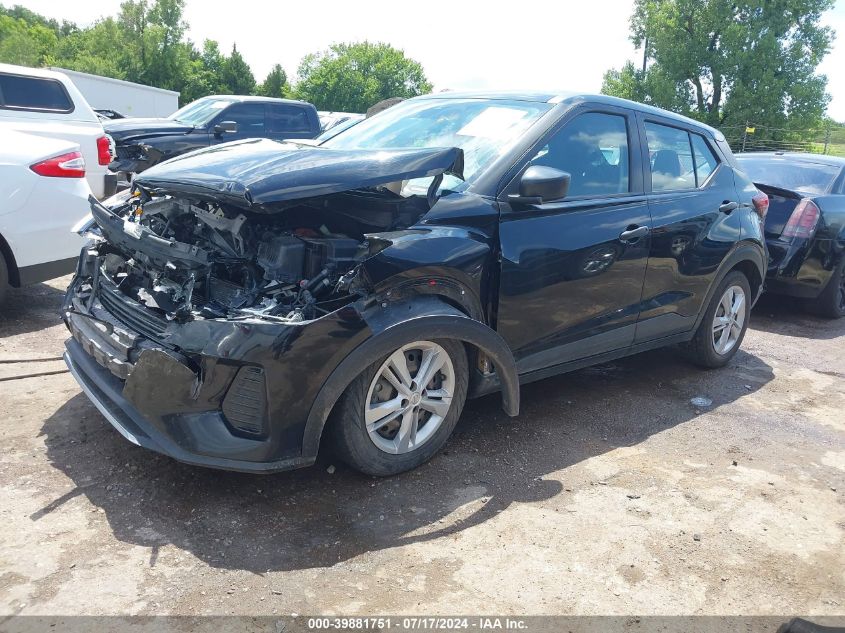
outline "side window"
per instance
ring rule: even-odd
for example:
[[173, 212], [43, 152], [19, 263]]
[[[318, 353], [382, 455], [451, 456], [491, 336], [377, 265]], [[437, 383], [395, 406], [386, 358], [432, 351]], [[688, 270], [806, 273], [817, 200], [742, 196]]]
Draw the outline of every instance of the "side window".
[[702, 136], [694, 133], [690, 135], [695, 165], [696, 179], [697, 186], [701, 187], [707, 179], [715, 170], [718, 165], [718, 160], [710, 147]]
[[75, 108], [63, 85], [57, 80], [0, 73], [0, 95], [2, 95], [2, 107], [15, 109], [42, 110], [58, 112], [71, 112]]
[[293, 132], [307, 132], [311, 131], [311, 127], [309, 123], [306, 110], [303, 108], [295, 106], [278, 104], [267, 104], [267, 118], [266, 122], [268, 134], [281, 134]]
[[689, 135], [686, 131], [675, 128], [647, 122], [645, 125], [650, 159], [652, 187], [652, 191], [665, 191], [696, 188], [695, 169], [692, 157]]
[[618, 115], [599, 113], [586, 113], [578, 116], [560, 129], [528, 164], [549, 166], [570, 173], [571, 179], [568, 197], [624, 193], [629, 191], [629, 155], [626, 117]]
[[249, 137], [254, 136], [263, 136], [265, 133], [265, 126], [264, 103], [239, 103], [229, 107], [218, 117], [217, 121], [235, 121], [238, 125], [238, 134]]

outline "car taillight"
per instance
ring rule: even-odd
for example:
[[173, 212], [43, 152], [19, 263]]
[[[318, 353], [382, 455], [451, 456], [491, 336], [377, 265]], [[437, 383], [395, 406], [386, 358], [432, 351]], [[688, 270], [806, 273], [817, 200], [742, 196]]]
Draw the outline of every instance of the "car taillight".
[[769, 200], [768, 195], [762, 192], [759, 192], [752, 197], [752, 203], [755, 211], [762, 220], [765, 220], [769, 206]]
[[808, 199], [802, 199], [796, 206], [784, 228], [781, 236], [788, 237], [799, 237], [804, 238], [812, 236], [816, 228], [820, 215], [820, 210], [812, 200]]
[[107, 136], [102, 136], [97, 139], [98, 165], [107, 165], [112, 162], [111, 143]]
[[78, 150], [53, 157], [30, 166], [30, 169], [41, 176], [71, 178], [81, 178], [85, 177], [85, 162], [82, 154]]

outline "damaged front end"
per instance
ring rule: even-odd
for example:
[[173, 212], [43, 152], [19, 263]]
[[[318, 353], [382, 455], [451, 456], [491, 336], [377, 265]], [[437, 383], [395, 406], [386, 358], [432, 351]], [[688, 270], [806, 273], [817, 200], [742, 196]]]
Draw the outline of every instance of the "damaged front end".
[[[460, 173], [460, 150], [426, 150], [399, 152], [390, 157], [285, 146], [262, 140], [260, 151], [250, 147], [250, 163], [243, 161], [243, 147], [205, 149], [154, 167], [137, 179], [131, 191], [104, 204], [91, 198], [93, 221], [86, 234], [92, 239], [83, 254], [63, 307], [63, 317], [73, 337], [68, 343], [66, 360], [74, 376], [107, 418], [131, 441], [190, 463], [239, 470], [277, 470], [310, 463], [314, 456], [302, 455], [302, 434], [312, 401], [334, 366], [371, 334], [365, 315], [375, 298], [361, 264], [392, 243], [391, 232], [407, 229], [429, 210], [443, 173]], [[408, 179], [432, 177], [421, 191], [408, 195]]]
[[213, 203], [169, 196], [152, 197], [141, 189], [137, 190], [121, 208], [109, 209], [92, 199], [92, 214], [101, 235], [90, 248], [101, 262], [98, 271], [124, 295], [146, 307], [159, 318], [181, 323], [197, 319], [242, 318], [256, 317], [283, 323], [310, 320], [329, 313], [363, 295], [362, 289], [354, 285], [354, 266], [373, 251], [365, 235], [350, 236], [333, 232], [322, 222], [297, 218], [254, 216]]

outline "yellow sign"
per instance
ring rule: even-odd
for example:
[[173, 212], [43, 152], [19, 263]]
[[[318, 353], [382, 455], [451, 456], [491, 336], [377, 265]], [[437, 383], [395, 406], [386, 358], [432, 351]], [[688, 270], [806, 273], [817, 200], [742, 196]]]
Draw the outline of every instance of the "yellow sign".
[[755, 132], [755, 127], [746, 127], [746, 130], [745, 130], [747, 134], [754, 134]]

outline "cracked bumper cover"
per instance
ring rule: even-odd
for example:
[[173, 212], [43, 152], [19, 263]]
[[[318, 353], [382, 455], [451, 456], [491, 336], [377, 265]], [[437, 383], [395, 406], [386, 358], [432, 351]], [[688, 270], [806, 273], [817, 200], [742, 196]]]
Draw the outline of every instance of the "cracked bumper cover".
[[[313, 464], [313, 457], [295, 456], [268, 462], [259, 462], [231, 457], [241, 443], [242, 454], [250, 455], [253, 441], [233, 436], [220, 415], [190, 416], [166, 416], [142, 414], [138, 408], [123, 395], [124, 383], [110, 373], [85, 352], [77, 341], [71, 339], [66, 342], [64, 359], [71, 373], [92, 402], [116, 430], [130, 442], [189, 464], [245, 472], [273, 472]], [[227, 456], [215, 455], [222, 450]]]
[[[369, 330], [354, 308], [348, 307], [318, 320], [296, 324], [262, 323], [231, 320], [197, 321], [181, 325], [171, 323], [159, 341], [139, 334], [104, 310], [98, 301], [87, 315], [81, 312], [79, 301], [74, 302], [76, 281], [69, 290], [62, 314], [73, 337], [67, 341], [64, 361], [82, 389], [113, 426], [129, 441], [189, 464], [247, 472], [273, 472], [312, 464], [317, 454], [303, 454], [304, 435], [310, 408], [327, 377], [344, 356], [369, 336]], [[234, 426], [224, 413], [224, 403], [241, 367], [260, 368], [266, 378], [263, 432], [246, 433]]]

